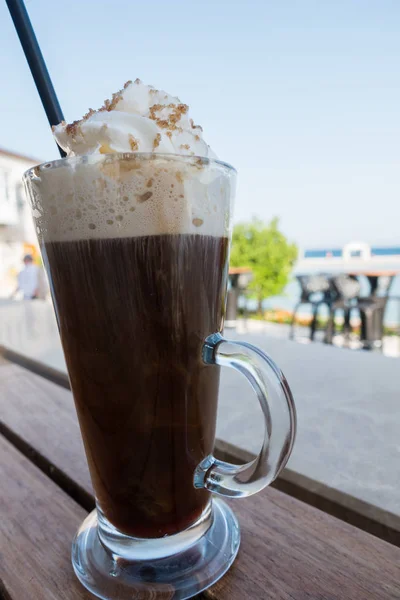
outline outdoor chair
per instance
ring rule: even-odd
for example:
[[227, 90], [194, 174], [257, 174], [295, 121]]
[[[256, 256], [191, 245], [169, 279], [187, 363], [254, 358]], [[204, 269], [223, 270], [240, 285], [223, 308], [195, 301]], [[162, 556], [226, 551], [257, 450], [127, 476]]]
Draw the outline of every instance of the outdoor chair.
[[381, 277], [379, 278], [371, 278], [375, 284], [371, 286], [371, 294], [367, 297], [358, 299], [357, 307], [360, 313], [361, 325], [360, 339], [363, 345], [364, 349], [371, 349], [375, 347], [382, 347], [382, 342], [384, 330], [383, 321], [389, 295], [389, 291], [393, 280], [391, 277]]
[[301, 288], [301, 294], [299, 302], [296, 305], [294, 310], [291, 324], [290, 337], [292, 340], [294, 337], [294, 329], [298, 311], [301, 305], [311, 305], [312, 313], [312, 317], [310, 325], [310, 332], [309, 337], [310, 341], [314, 340], [315, 333], [317, 325], [319, 311], [321, 306], [325, 305], [330, 306], [330, 285], [328, 277], [323, 274], [317, 274], [313, 275], [300, 275], [296, 276]]
[[325, 333], [325, 343], [332, 343], [334, 333], [336, 332], [336, 318], [338, 310], [342, 310], [344, 315], [343, 328], [343, 334], [348, 335], [351, 330], [350, 316], [351, 318], [351, 310], [357, 306], [357, 302], [360, 294], [361, 286], [359, 281], [355, 276], [343, 274], [339, 274], [330, 278], [330, 296], [329, 315]]

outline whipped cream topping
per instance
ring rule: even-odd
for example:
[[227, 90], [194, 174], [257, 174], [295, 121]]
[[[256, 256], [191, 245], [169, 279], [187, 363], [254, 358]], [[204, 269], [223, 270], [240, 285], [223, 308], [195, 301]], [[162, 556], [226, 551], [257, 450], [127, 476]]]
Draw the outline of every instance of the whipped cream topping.
[[128, 81], [121, 90], [116, 93], [97, 111], [90, 109], [82, 119], [69, 124], [62, 122], [52, 129], [57, 142], [69, 156], [101, 153], [138, 152], [169, 153], [210, 158], [216, 157], [202, 137], [202, 128], [194, 123], [189, 116], [189, 108], [176, 97], [147, 85], [136, 78], [135, 82]]

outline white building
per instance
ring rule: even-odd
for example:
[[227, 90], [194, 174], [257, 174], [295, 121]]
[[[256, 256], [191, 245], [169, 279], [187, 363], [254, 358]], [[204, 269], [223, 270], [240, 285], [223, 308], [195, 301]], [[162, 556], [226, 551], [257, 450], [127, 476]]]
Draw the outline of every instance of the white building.
[[7, 297], [16, 289], [16, 275], [23, 266], [22, 261], [24, 254], [28, 253], [38, 256], [38, 249], [35, 231], [28, 203], [22, 183], [22, 175], [28, 169], [42, 161], [33, 158], [0, 149], [0, 297]]
[[400, 274], [400, 246], [372, 246], [364, 242], [359, 242], [353, 241], [341, 247], [304, 250], [300, 255], [295, 269], [295, 273], [302, 274], [319, 272], [324, 273], [347, 273], [351, 274], [374, 273], [382, 273]]

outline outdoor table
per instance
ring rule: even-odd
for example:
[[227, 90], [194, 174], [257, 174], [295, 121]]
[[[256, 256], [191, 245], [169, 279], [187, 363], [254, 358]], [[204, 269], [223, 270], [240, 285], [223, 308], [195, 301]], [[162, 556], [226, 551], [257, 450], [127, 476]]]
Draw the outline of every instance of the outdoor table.
[[367, 271], [360, 271], [356, 270], [348, 274], [358, 277], [359, 276], [364, 276], [367, 278], [370, 288], [370, 296], [375, 296], [378, 290], [379, 280], [381, 277], [385, 277], [389, 278], [389, 282], [386, 288], [386, 292], [388, 293], [394, 278], [400, 272], [391, 270]]
[[[79, 524], [95, 503], [71, 393], [65, 386], [65, 375], [37, 364], [31, 359], [30, 364], [40, 375], [0, 357], [0, 477], [1, 485], [0, 556], [0, 598], [8, 600], [47, 600], [88, 599], [93, 597], [80, 585], [73, 573], [70, 558], [71, 540]], [[242, 542], [238, 557], [230, 571], [216, 584], [198, 597], [216, 600], [370, 600], [398, 600], [400, 596], [400, 549], [273, 488], [269, 488], [253, 497], [233, 502], [242, 529]], [[161, 600], [161, 596], [150, 589], [140, 600]], [[162, 594], [162, 600], [173, 597]]]

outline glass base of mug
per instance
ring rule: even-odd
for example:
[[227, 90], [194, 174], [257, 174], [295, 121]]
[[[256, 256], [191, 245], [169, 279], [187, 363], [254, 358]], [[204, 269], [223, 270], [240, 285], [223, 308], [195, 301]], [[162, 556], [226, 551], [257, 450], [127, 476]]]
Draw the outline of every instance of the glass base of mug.
[[[240, 541], [240, 532], [237, 520], [229, 506], [219, 499], [214, 498], [211, 505], [211, 514], [204, 516], [191, 528], [185, 532], [157, 540], [140, 540], [119, 534], [122, 538], [122, 547], [118, 554], [114, 552], [116, 542], [121, 542], [121, 538], [116, 539], [116, 530], [107, 531], [107, 522], [103, 522], [104, 517], [100, 512], [98, 521], [97, 511], [93, 511], [85, 520], [78, 531], [72, 545], [72, 562], [75, 573], [83, 585], [96, 596], [104, 600], [131, 600], [159, 595], [174, 600], [184, 600], [192, 597], [211, 586], [223, 576], [232, 564], [238, 552]], [[113, 550], [109, 550], [103, 543], [114, 537]], [[204, 530], [204, 524], [210, 520], [211, 525]], [[99, 523], [102, 532], [103, 544], [99, 535]], [[146, 547], [141, 545], [148, 542], [152, 543]], [[205, 531], [199, 536], [201, 530]]]

